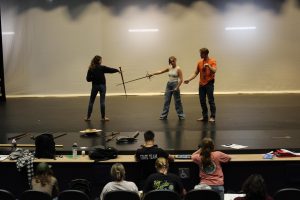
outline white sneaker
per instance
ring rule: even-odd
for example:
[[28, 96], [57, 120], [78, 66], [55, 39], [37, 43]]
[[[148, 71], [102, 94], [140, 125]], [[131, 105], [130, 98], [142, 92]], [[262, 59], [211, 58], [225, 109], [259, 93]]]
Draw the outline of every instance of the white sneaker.
[[209, 122], [215, 122], [215, 118], [211, 117], [210, 116]]

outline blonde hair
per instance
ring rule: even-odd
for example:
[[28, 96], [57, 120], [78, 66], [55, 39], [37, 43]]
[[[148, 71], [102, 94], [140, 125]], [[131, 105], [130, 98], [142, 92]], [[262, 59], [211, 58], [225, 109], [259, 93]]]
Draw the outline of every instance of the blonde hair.
[[177, 59], [175, 56], [170, 56], [168, 61], [170, 65], [172, 60], [173, 62], [173, 59], [176, 63]]
[[163, 169], [163, 168], [167, 169], [169, 168], [169, 164], [167, 159], [163, 157], [161, 157], [157, 159], [155, 163], [155, 166], [157, 170]]
[[114, 182], [115, 181], [121, 181], [125, 179], [125, 170], [124, 166], [120, 163], [115, 163], [111, 168], [111, 176]]

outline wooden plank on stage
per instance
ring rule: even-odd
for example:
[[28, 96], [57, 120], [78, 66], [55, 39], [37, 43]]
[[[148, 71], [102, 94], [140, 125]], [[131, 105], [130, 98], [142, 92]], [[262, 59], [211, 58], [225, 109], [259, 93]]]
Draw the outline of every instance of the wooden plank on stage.
[[[30, 147], [35, 148], [35, 144], [17, 144], [16, 147]], [[13, 146], [10, 144], [0, 144], [0, 148], [8, 148]], [[63, 145], [55, 145], [56, 148], [63, 148]]]

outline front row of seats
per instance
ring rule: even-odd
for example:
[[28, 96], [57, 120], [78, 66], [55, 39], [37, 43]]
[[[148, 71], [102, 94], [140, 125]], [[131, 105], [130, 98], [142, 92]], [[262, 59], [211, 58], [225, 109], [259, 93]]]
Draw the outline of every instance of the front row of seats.
[[[90, 198], [88, 196], [88, 195], [81, 191], [77, 190], [65, 190], [61, 192], [58, 197], [59, 200], [90, 200]], [[52, 200], [52, 197], [47, 193], [42, 192], [38, 191], [30, 190], [25, 190], [21, 195], [20, 200]], [[16, 200], [15, 196], [10, 192], [6, 190], [0, 190], [0, 199], [3, 200]]]
[[[190, 190], [185, 196], [184, 200], [197, 200], [201, 199], [220, 200], [220, 196], [215, 192], [211, 190]], [[159, 199], [170, 200], [180, 200], [180, 196], [175, 192], [164, 190], [155, 190], [148, 193], [144, 196], [143, 200], [155, 200]], [[108, 193], [104, 196], [104, 200], [116, 200], [120, 199], [125, 200], [141, 200], [138, 194], [133, 192], [127, 191], [113, 191]], [[90, 200], [87, 194], [81, 191], [77, 190], [64, 190], [58, 195], [58, 200]], [[276, 192], [274, 196], [274, 200], [283, 200], [292, 199], [296, 198], [300, 196], [300, 189], [292, 188], [286, 188], [280, 190]], [[52, 199], [50, 195], [46, 193], [41, 192], [32, 190], [28, 190], [23, 192], [21, 196], [20, 200], [50, 200]], [[10, 192], [6, 190], [0, 189], [0, 200], [16, 200], [15, 196]]]
[[[144, 196], [143, 200], [155, 200], [159, 199], [170, 200], [179, 200], [181, 199], [178, 193], [172, 191], [164, 190], [153, 190], [148, 193]], [[195, 200], [201, 198], [215, 200], [220, 200], [220, 196], [215, 192], [211, 190], [192, 190], [185, 195], [185, 200]], [[140, 196], [137, 193], [129, 191], [111, 191], [104, 196], [104, 200], [140, 200]], [[58, 200], [89, 200], [89, 198], [84, 192], [77, 190], [64, 190], [58, 195]], [[49, 194], [42, 192], [32, 190], [28, 190], [23, 192], [21, 196], [20, 200], [51, 200], [51, 196]], [[15, 196], [8, 191], [4, 190], [0, 190], [0, 200], [15, 200]]]

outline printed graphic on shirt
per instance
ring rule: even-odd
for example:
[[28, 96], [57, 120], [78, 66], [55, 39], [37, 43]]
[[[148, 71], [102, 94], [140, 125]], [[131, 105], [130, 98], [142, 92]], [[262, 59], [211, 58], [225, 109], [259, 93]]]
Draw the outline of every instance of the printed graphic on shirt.
[[140, 160], [151, 160], [159, 158], [158, 157], [158, 155], [156, 154], [147, 154], [143, 155], [140, 155]]
[[213, 174], [216, 170], [216, 164], [212, 161], [211, 165], [208, 166], [204, 168], [202, 165], [202, 168], [203, 172], [207, 174]]
[[174, 191], [174, 185], [171, 183], [165, 180], [165, 181], [158, 180], [154, 180], [154, 189], [159, 190], [170, 190]]

